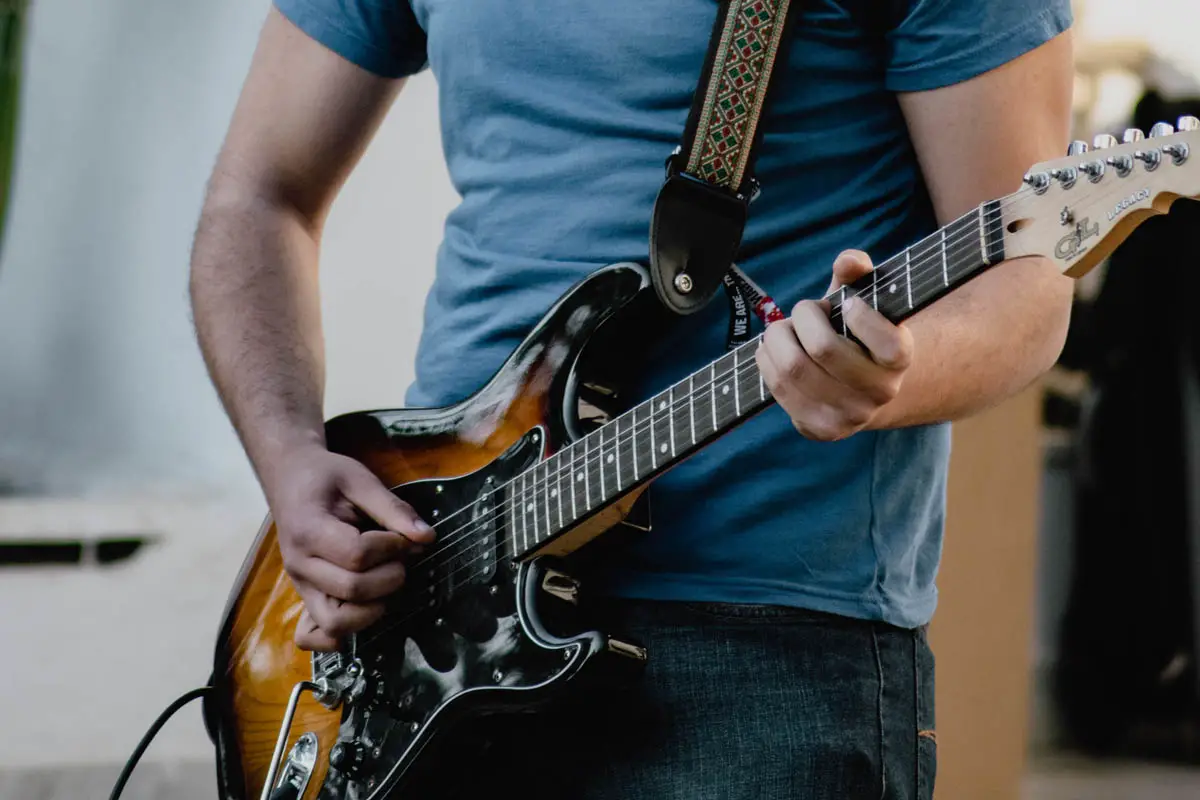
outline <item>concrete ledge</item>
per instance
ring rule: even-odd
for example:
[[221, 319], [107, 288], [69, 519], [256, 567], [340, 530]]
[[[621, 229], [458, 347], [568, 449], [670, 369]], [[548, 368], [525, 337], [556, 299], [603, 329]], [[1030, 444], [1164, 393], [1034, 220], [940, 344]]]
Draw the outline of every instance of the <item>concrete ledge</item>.
[[[70, 767], [49, 769], [0, 771], [0, 800], [96, 800], [107, 798], [123, 765], [115, 764], [86, 767]], [[122, 800], [217, 800], [214, 765], [200, 762], [184, 762], [168, 764], [143, 761], [134, 772], [122, 796]]]

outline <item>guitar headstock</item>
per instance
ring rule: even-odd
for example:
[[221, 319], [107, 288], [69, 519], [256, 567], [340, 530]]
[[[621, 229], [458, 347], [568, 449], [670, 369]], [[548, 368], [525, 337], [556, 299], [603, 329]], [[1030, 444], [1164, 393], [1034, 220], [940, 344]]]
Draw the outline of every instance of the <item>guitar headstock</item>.
[[1135, 128], [1125, 132], [1123, 144], [1107, 133], [1096, 137], [1091, 148], [1084, 142], [1073, 143], [1066, 157], [1038, 164], [1026, 174], [1024, 189], [998, 202], [1004, 229], [1005, 257], [1010, 258], [1029, 255], [1045, 255], [1070, 277], [1080, 277], [1111, 253], [1145, 218], [1167, 212], [1174, 201], [1182, 197], [1200, 199], [1200, 118], [1182, 117], [1176, 127], [1161, 122], [1153, 127], [1148, 138]]

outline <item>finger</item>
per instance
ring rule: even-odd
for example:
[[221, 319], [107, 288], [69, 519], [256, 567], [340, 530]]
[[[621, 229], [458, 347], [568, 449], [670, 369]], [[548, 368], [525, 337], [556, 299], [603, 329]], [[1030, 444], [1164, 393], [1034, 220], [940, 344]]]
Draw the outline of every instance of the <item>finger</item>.
[[321, 525], [305, 539], [304, 555], [315, 556], [351, 572], [366, 572], [380, 565], [400, 559], [414, 548], [409, 539], [395, 532], [374, 530], [361, 531], [353, 526], [331, 518], [326, 524]]
[[795, 334], [790, 319], [769, 325], [759, 350], [759, 368], [772, 395], [794, 419], [811, 416], [819, 406], [853, 403], [852, 391], [825, 372], [805, 351]]
[[[367, 604], [389, 596], [404, 586], [405, 566], [397, 561], [387, 562], [364, 572], [352, 572], [320, 558], [309, 556], [300, 560], [292, 569], [292, 575], [310, 584], [318, 590], [334, 599], [357, 604]], [[327, 627], [321, 619], [317, 620], [323, 627]]]
[[833, 276], [827, 294], [832, 292], [845, 285], [849, 285], [860, 278], [873, 271], [873, 263], [868, 254], [860, 250], [851, 250], [842, 251], [835, 260], [832, 268]]
[[881, 314], [859, 298], [848, 298], [842, 307], [842, 314], [847, 326], [867, 349], [873, 362], [893, 372], [906, 370], [911, 364], [913, 349], [912, 334], [906, 327], [894, 325]]
[[298, 648], [306, 651], [329, 652], [336, 651], [340, 646], [340, 641], [330, 636], [317, 625], [306, 608], [302, 613], [297, 625], [294, 638]]
[[294, 579], [294, 583], [305, 605], [305, 609], [316, 625], [326, 636], [339, 641], [344, 637], [367, 627], [379, 619], [385, 613], [385, 605], [381, 603], [348, 603], [330, 597], [307, 581]]
[[432, 527], [418, 516], [413, 508], [390, 491], [367, 468], [363, 467], [348, 474], [343, 490], [347, 498], [377, 523], [387, 529], [420, 543], [431, 543], [435, 535]]
[[814, 302], [807, 301], [797, 304], [793, 313], [792, 322], [799, 344], [814, 363], [836, 381], [879, 402], [891, 399], [888, 392], [892, 375], [888, 370], [875, 362], [858, 346], [835, 331], [823, 309]]

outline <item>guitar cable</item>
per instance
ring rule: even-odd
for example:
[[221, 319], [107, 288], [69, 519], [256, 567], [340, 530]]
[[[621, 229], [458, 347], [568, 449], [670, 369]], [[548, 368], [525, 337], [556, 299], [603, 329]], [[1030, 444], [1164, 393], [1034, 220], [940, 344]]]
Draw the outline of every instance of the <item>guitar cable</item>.
[[212, 690], [211, 685], [191, 690], [177, 699], [163, 711], [146, 732], [130, 757], [125, 764], [119, 776], [111, 794], [109, 800], [119, 800], [127, 782], [136, 766], [152, 741], [168, 720], [178, 711], [186, 705], [194, 700], [208, 695]]

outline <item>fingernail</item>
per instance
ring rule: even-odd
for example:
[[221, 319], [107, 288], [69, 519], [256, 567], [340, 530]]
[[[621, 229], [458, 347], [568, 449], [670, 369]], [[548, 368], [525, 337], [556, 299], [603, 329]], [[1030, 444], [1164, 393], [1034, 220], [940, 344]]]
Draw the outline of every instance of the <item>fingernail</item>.
[[850, 295], [852, 296], [847, 296], [842, 305], [844, 311], [848, 311], [856, 305], [858, 301], [856, 296]]
[[435, 530], [430, 525], [423, 520], [417, 519], [414, 524], [415, 530], [419, 533], [431, 533]]

